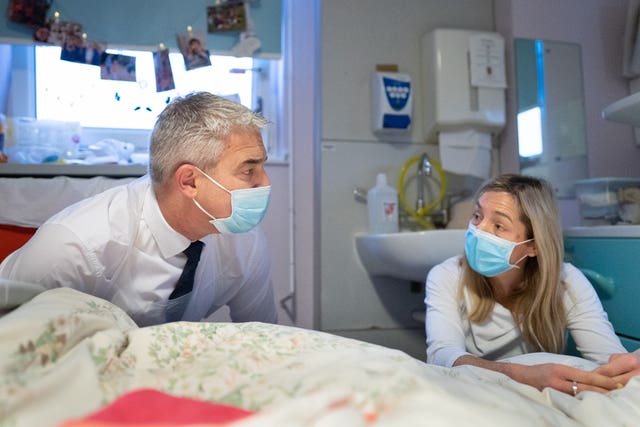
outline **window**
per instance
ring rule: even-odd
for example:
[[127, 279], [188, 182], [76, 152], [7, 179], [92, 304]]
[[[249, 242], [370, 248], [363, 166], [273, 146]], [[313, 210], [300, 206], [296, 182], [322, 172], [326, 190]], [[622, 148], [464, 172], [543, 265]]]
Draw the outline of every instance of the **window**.
[[8, 115], [34, 117], [41, 121], [68, 121], [79, 122], [82, 127], [82, 144], [91, 144], [102, 139], [111, 138], [134, 143], [137, 151], [146, 151], [149, 134], [158, 115], [172, 98], [197, 90], [203, 90], [231, 98], [262, 114], [273, 123], [263, 130], [263, 138], [270, 161], [286, 161], [288, 152], [281, 136], [281, 88], [282, 60], [246, 58], [214, 55], [210, 57], [212, 65], [187, 71], [182, 54], [170, 53], [169, 58], [176, 89], [156, 93], [155, 67], [152, 52], [108, 49], [108, 53], [135, 57], [135, 81], [101, 80], [100, 67], [60, 60], [61, 48], [56, 46], [25, 46], [13, 45], [12, 74], [26, 76], [22, 79], [12, 79], [10, 97], [24, 100], [10, 101]]
[[535, 107], [517, 114], [517, 121], [519, 148], [519, 156], [525, 158], [529, 158], [542, 155], [543, 150], [541, 116], [541, 111], [540, 107]]
[[84, 127], [134, 129], [151, 129], [157, 116], [169, 99], [196, 90], [203, 90], [225, 96], [234, 97], [247, 107], [252, 108], [252, 73], [245, 71], [253, 68], [252, 59], [221, 56], [212, 57], [212, 66], [186, 71], [181, 53], [173, 53], [169, 55], [176, 89], [157, 93], [153, 56], [152, 52], [107, 49], [107, 53], [135, 57], [135, 81], [102, 80], [100, 74], [100, 67], [60, 60], [60, 46], [36, 46], [35, 50], [36, 118], [47, 120], [67, 120], [71, 116]]

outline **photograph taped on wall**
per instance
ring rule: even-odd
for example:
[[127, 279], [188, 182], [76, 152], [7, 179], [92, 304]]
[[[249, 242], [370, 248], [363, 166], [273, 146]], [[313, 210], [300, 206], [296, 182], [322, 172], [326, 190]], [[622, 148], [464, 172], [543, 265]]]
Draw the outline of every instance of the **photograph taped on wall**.
[[50, 44], [62, 47], [68, 37], [82, 37], [83, 28], [82, 24], [76, 22], [52, 20], [50, 20], [34, 29], [34, 41]]
[[206, 37], [201, 32], [187, 31], [188, 32], [176, 36], [178, 46], [183, 56], [185, 64], [185, 69], [190, 70], [207, 66], [211, 66], [210, 55], [206, 47]]
[[83, 39], [79, 36], [74, 34], [70, 34], [66, 36], [66, 37], [62, 47], [60, 59], [63, 60], [72, 62], [85, 63], [85, 58], [86, 49], [84, 46]]
[[100, 67], [101, 69], [101, 79], [106, 80], [115, 80], [136, 82], [136, 57], [117, 54], [104, 54]]
[[247, 25], [247, 17], [244, 2], [238, 1], [226, 1], [228, 2], [215, 6], [207, 7], [207, 29], [209, 33], [238, 31], [241, 32], [246, 31]]
[[12, 0], [9, 5], [9, 20], [16, 23], [23, 24], [34, 27], [39, 27], [44, 25], [47, 14], [52, 2], [48, 0]]
[[156, 82], [156, 92], [161, 92], [175, 89], [175, 84], [171, 67], [168, 49], [163, 49], [153, 52], [153, 54]]
[[62, 46], [60, 59], [62, 60], [84, 64], [100, 66], [103, 60], [103, 56], [105, 49], [105, 44], [103, 43], [92, 41], [88, 41], [74, 35], [67, 38]]

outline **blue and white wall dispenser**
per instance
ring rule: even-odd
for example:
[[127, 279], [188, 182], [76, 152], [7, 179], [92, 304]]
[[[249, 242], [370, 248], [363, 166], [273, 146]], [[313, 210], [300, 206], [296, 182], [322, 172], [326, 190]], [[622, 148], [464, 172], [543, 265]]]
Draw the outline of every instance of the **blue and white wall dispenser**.
[[374, 133], [381, 134], [401, 134], [408, 133], [412, 119], [412, 110], [413, 100], [411, 79], [408, 74], [393, 72], [383, 72], [377, 71], [373, 73], [371, 84], [372, 108], [372, 129]]

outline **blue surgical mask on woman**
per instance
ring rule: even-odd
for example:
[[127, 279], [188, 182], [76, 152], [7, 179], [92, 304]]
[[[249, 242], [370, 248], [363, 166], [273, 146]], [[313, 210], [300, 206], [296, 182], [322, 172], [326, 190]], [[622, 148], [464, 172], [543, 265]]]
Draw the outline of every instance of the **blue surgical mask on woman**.
[[193, 200], [197, 207], [208, 216], [211, 218], [210, 223], [221, 233], [241, 233], [249, 231], [260, 223], [266, 212], [270, 198], [270, 186], [266, 186], [234, 190], [229, 190], [215, 180], [197, 167], [195, 168], [216, 185], [227, 192], [231, 194], [231, 205], [232, 211], [230, 216], [225, 218], [216, 218], [208, 212], [194, 199]]
[[513, 264], [509, 263], [514, 248], [518, 245], [534, 240], [530, 239], [520, 242], [512, 242], [481, 230], [470, 223], [466, 234], [465, 247], [465, 251], [468, 263], [473, 270], [485, 276], [492, 277], [501, 274], [514, 268], [520, 268], [516, 265], [528, 256], [525, 255]]

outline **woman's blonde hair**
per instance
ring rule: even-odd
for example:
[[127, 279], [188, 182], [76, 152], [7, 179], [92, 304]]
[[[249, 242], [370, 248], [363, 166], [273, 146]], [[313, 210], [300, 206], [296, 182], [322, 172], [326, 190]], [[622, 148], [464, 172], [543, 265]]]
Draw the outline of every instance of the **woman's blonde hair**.
[[[514, 319], [525, 339], [539, 351], [558, 353], [563, 352], [565, 341], [566, 315], [562, 299], [561, 275], [564, 251], [562, 234], [556, 200], [551, 186], [545, 180], [519, 175], [505, 174], [486, 182], [477, 192], [474, 199], [476, 203], [485, 192], [505, 192], [512, 196], [520, 211], [520, 219], [526, 227], [526, 239], [534, 239], [537, 250], [537, 256], [528, 258], [524, 268], [524, 285], [521, 292], [517, 295], [512, 311]], [[475, 323], [481, 323], [486, 320], [492, 311], [496, 301], [491, 287], [486, 278], [470, 268], [465, 257], [462, 257], [463, 274], [461, 290], [466, 288], [471, 296], [471, 307], [468, 307], [468, 318]]]

